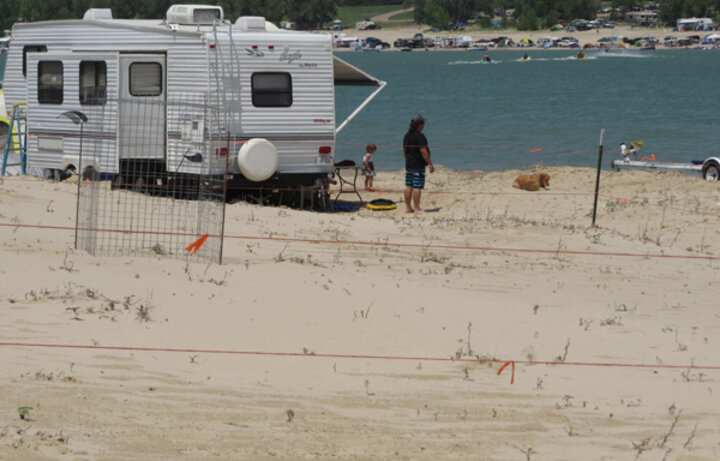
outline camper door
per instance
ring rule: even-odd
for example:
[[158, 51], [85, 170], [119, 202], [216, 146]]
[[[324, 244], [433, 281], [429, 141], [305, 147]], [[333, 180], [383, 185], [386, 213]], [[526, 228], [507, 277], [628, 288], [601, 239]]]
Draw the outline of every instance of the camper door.
[[149, 160], [164, 160], [166, 151], [166, 95], [167, 87], [165, 54], [120, 54], [119, 120], [119, 138], [120, 159]]
[[[117, 121], [115, 116], [117, 109], [117, 98], [118, 54], [83, 52], [79, 53], [29, 53], [27, 61], [28, 117], [27, 123], [30, 136], [28, 144], [28, 167], [63, 169], [70, 167], [84, 171], [91, 167], [98, 173], [113, 173], [118, 171], [116, 143]], [[83, 114], [88, 120], [82, 121], [76, 114]]]

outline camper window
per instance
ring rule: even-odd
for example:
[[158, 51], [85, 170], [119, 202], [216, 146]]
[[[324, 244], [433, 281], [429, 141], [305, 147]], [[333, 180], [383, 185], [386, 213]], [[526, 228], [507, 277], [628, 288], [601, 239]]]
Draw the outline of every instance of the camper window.
[[106, 101], [107, 69], [106, 61], [82, 61], [80, 64], [80, 74], [79, 97], [80, 104], [85, 105], [105, 105]]
[[131, 64], [129, 68], [130, 92], [131, 96], [144, 96], [148, 97], [153, 96], [160, 96], [163, 90], [162, 79], [162, 67], [160, 63], [154, 62], [136, 62]]
[[252, 82], [252, 101], [254, 106], [259, 107], [287, 107], [291, 106], [293, 101], [292, 94], [292, 81], [289, 73], [279, 72], [258, 72], [252, 74], [251, 80]]
[[195, 8], [193, 11], [193, 22], [197, 24], [211, 24], [215, 21], [222, 20], [221, 14], [221, 10], [216, 8], [208, 9]]
[[47, 52], [47, 47], [43, 45], [27, 45], [29, 46], [24, 46], [23, 51], [23, 61], [22, 66], [23, 76], [26, 76], [27, 64], [27, 53], [38, 52]]
[[38, 64], [38, 90], [37, 94], [38, 102], [42, 104], [62, 104], [63, 100], [63, 65], [61, 61], [40, 61]]

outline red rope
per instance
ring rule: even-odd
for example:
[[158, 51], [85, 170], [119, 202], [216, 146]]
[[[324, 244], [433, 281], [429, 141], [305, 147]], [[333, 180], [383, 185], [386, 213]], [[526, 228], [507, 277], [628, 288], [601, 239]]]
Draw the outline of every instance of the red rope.
[[387, 360], [459, 362], [468, 363], [504, 363], [498, 375], [509, 365], [514, 364], [558, 366], [610, 367], [633, 368], [711, 370], [720, 370], [720, 366], [708, 365], [645, 364], [610, 362], [574, 362], [552, 361], [510, 360], [476, 358], [463, 358], [441, 357], [346, 354], [258, 351], [229, 350], [224, 349], [177, 348], [155, 347], [81, 345], [40, 343], [0, 342], [0, 346], [75, 349], [128, 351], [149, 352], [194, 353], [262, 356], [327, 358], [348, 359]]
[[[341, 240], [331, 240], [282, 237], [269, 237], [225, 234], [223, 238], [230, 239], [259, 240], [287, 242], [372, 246], [407, 248], [420, 248], [477, 251], [554, 254], [589, 256], [606, 256], [652, 258], [684, 259], [689, 260], [720, 260], [720, 257], [705, 255], [673, 255], [642, 253], [616, 252], [600, 252], [569, 250], [559, 250], [501, 247], [468, 246], [443, 244], [430, 244]], [[153, 231], [142, 231], [115, 229], [91, 228], [78, 228], [77, 230], [116, 233], [185, 236], [199, 238], [203, 234]], [[29, 228], [52, 230], [76, 230], [75, 227], [61, 226], [32, 225], [12, 223], [0, 223], [0, 227]], [[219, 238], [219, 235], [208, 235], [208, 237]]]

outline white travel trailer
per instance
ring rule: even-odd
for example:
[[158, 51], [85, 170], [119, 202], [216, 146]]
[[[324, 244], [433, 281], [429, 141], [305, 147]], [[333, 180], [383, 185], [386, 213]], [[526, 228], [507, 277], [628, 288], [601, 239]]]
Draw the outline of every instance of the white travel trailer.
[[[332, 173], [336, 135], [386, 84], [333, 56], [331, 35], [280, 30], [260, 17], [240, 17], [234, 24], [224, 20], [221, 6], [175, 5], [168, 10], [166, 20], [113, 20], [110, 9], [89, 9], [82, 20], [61, 20], [13, 25], [3, 88], [9, 108], [15, 102], [27, 102], [28, 167], [62, 169], [79, 168], [81, 155], [83, 173], [103, 174], [132, 183], [147, 181], [137, 172], [150, 170], [173, 182], [172, 176], [205, 174], [223, 175], [228, 162], [232, 184], [309, 186]], [[334, 84], [378, 86], [344, 123], [336, 127]], [[222, 110], [223, 118], [210, 128], [202, 110], [169, 111], [167, 101], [176, 100], [203, 101]], [[230, 149], [199, 150], [208, 139], [220, 140], [227, 138]], [[70, 123], [66, 114], [88, 114], [85, 123]], [[134, 139], [157, 139], [161, 141], [139, 147]], [[136, 111], [137, 103], [157, 107], [153, 110]], [[91, 117], [101, 108], [102, 117]], [[138, 162], [151, 167], [137, 169]]]

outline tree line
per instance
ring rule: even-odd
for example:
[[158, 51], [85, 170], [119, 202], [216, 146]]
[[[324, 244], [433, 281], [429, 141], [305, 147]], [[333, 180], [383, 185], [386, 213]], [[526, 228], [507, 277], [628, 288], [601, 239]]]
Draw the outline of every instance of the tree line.
[[337, 18], [337, 0], [204, 0], [196, 1], [168, 0], [0, 0], [0, 19], [4, 31], [10, 29], [15, 22], [67, 19], [80, 19], [89, 8], [110, 8], [115, 19], [157, 19], [164, 18], [169, 7], [174, 4], [183, 3], [218, 5], [223, 7], [225, 18], [234, 21], [238, 16], [249, 15], [262, 16], [271, 21], [277, 23], [285, 19], [293, 21], [302, 28], [326, 24]]
[[[591, 0], [411, 0], [411, 4], [415, 6], [414, 21], [438, 27], [470, 21], [477, 21], [485, 27], [490, 27], [494, 17], [500, 17], [502, 27], [514, 27], [520, 30], [536, 30], [550, 27], [561, 21], [569, 22], [575, 19], [594, 19], [602, 6], [611, 8], [610, 20], [617, 21], [623, 19], [624, 12], [657, 0], [638, 1], [634, 0], [613, 0], [609, 1]], [[658, 25], [667, 25], [674, 26], [677, 19], [692, 17], [711, 17], [717, 23], [720, 18], [720, 0], [663, 0], [659, 2]]]
[[[486, 27], [492, 26], [492, 17], [500, 16], [503, 27], [513, 27], [523, 30], [536, 30], [550, 27], [561, 20], [568, 21], [579, 18], [590, 19], [595, 17], [601, 5], [612, 7], [611, 20], [622, 19], [622, 15], [615, 10], [622, 7], [626, 12], [645, 3], [634, 0], [614, 0], [610, 2], [597, 0], [405, 0], [404, 6], [415, 6], [414, 17], [416, 22], [441, 27], [459, 22], [476, 21]], [[5, 31], [18, 21], [34, 21], [81, 18], [88, 8], [111, 8], [116, 19], [162, 19], [171, 5], [183, 0], [0, 0], [0, 21]], [[285, 20], [294, 21], [300, 28], [321, 27], [337, 18], [337, 7], [343, 5], [352, 6], [398, 4], [404, 0], [201, 0], [197, 2], [222, 6], [227, 19], [234, 20], [241, 15], [254, 15], [263, 16], [275, 23]], [[720, 0], [662, 0], [658, 13], [658, 21], [664, 25], [673, 25], [679, 17], [710, 17], [716, 20], [720, 19]], [[505, 11], [512, 11], [512, 15], [505, 15]]]

